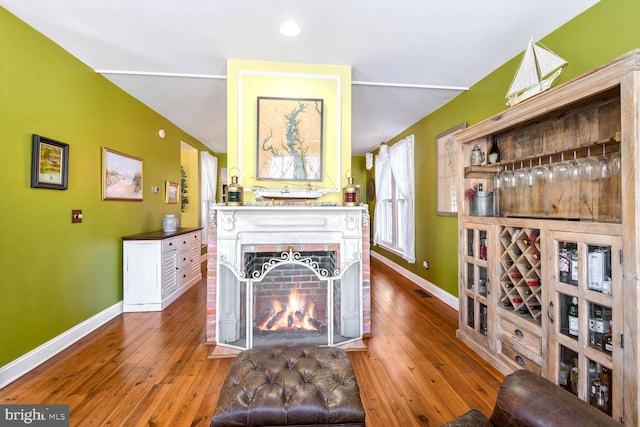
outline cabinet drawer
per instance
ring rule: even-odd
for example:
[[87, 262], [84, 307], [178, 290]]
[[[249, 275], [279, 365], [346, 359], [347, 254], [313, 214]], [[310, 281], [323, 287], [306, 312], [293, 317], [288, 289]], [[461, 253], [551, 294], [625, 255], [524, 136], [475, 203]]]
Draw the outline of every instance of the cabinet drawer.
[[501, 349], [502, 355], [506, 357], [510, 362], [520, 368], [525, 369], [534, 373], [541, 376], [541, 366], [533, 360], [529, 358], [513, 346], [513, 344], [508, 340], [503, 340], [501, 343]]
[[177, 237], [179, 240], [179, 250], [183, 250], [191, 247], [191, 245], [199, 245], [201, 240], [201, 236], [199, 232], [194, 232], [186, 234]]
[[198, 243], [198, 245], [201, 241], [201, 232], [199, 231], [195, 232], [194, 232], [187, 235], [188, 239], [188, 240], [191, 244]]
[[191, 256], [190, 251], [186, 250], [186, 251], [183, 250], [177, 254], [177, 267], [179, 270], [186, 269], [191, 263]]
[[180, 242], [178, 237], [172, 237], [174, 238], [166, 239], [162, 240], [162, 252], [163, 252], [179, 248], [180, 246]]
[[500, 318], [500, 332], [502, 336], [506, 336], [510, 341], [516, 342], [539, 355], [541, 354], [541, 337], [535, 333], [504, 318]]

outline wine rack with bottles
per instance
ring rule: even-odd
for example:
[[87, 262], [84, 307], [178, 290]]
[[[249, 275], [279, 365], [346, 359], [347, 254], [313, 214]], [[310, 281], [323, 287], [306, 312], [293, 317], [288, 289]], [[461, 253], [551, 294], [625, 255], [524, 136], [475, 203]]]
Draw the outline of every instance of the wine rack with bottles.
[[499, 307], [504, 310], [512, 311], [522, 317], [540, 324], [541, 320], [542, 295], [541, 288], [540, 232], [536, 229], [507, 226], [502, 228], [500, 234], [500, 247], [502, 251], [500, 258], [501, 273], [500, 278], [500, 290]]

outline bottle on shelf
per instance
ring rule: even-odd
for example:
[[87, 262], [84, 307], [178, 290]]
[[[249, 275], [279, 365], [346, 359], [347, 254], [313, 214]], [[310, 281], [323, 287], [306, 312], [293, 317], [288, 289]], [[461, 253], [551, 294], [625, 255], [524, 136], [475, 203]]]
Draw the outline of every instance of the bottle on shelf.
[[560, 364], [559, 377], [559, 384], [561, 387], [565, 389], [570, 390], [570, 371], [571, 369], [569, 365], [563, 361], [562, 360]]
[[604, 350], [609, 353], [612, 353], [613, 349], [612, 329], [612, 319], [610, 316], [609, 321], [609, 329], [607, 335], [605, 336], [604, 343]]
[[569, 334], [573, 336], [579, 336], [579, 330], [578, 307], [578, 302], [577, 297], [572, 297], [571, 303], [568, 308], [568, 316]]
[[498, 136], [494, 134], [491, 147], [489, 151], [488, 159], [488, 163], [491, 164], [496, 164], [496, 163], [500, 162], [500, 152], [498, 140]]
[[598, 366], [596, 375], [591, 379], [590, 394], [590, 404], [595, 407], [611, 416], [609, 392], [609, 383], [610, 379], [607, 367]]
[[576, 286], [578, 285], [578, 255], [577, 248], [572, 248], [569, 252], [570, 269], [571, 275], [569, 283]]
[[479, 253], [479, 259], [482, 260], [486, 260], [487, 258], [487, 250], [486, 239], [482, 239], [480, 240]]
[[571, 368], [570, 381], [570, 386], [569, 390], [574, 394], [577, 396], [578, 395], [579, 385], [579, 370], [578, 359], [574, 357]]
[[601, 398], [602, 400], [601, 393], [601, 384], [599, 372], [594, 375], [590, 375], [589, 401], [589, 403], [593, 406], [600, 408]]
[[589, 320], [589, 339], [592, 346], [602, 350], [606, 345], [606, 337], [610, 330], [610, 325], [611, 309], [594, 304]]
[[569, 252], [567, 248], [567, 243], [563, 241], [559, 249], [558, 254], [559, 278], [560, 282], [566, 283], [570, 283], [570, 269]]
[[609, 369], [603, 366], [602, 366], [601, 370], [600, 379], [600, 389], [601, 405], [596, 406], [608, 415], [612, 415], [612, 408], [610, 395], [611, 385], [611, 378]]

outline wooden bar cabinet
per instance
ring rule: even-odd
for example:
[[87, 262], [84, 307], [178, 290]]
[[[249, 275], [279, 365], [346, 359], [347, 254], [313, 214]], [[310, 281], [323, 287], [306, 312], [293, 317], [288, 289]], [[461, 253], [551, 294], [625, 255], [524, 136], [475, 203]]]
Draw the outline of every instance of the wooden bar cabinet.
[[[458, 182], [459, 242], [459, 338], [504, 374], [524, 368], [543, 376], [628, 425], [639, 425], [639, 318], [640, 255], [638, 251], [640, 167], [640, 50], [634, 50], [588, 73], [524, 101], [495, 116], [454, 134], [459, 145]], [[471, 166], [471, 153], [476, 146], [486, 154], [496, 142], [500, 152], [499, 162]]]

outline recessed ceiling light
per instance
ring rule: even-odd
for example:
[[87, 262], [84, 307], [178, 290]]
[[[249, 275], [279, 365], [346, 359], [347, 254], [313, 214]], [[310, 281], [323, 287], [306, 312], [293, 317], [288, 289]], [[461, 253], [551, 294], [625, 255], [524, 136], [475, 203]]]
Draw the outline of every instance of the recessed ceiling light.
[[296, 37], [300, 35], [301, 34], [301, 30], [299, 26], [293, 21], [288, 21], [284, 23], [279, 27], [279, 29], [280, 33], [285, 36], [288, 37]]

